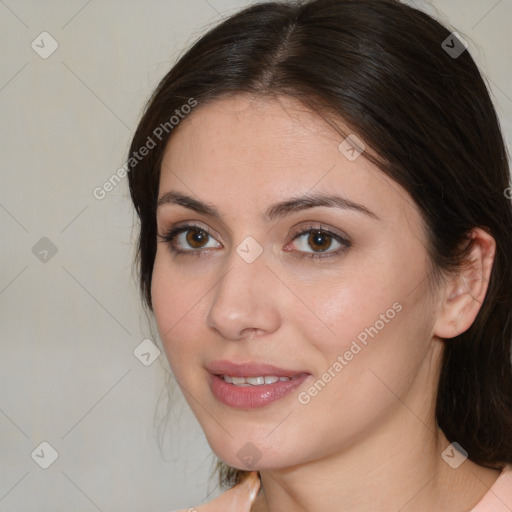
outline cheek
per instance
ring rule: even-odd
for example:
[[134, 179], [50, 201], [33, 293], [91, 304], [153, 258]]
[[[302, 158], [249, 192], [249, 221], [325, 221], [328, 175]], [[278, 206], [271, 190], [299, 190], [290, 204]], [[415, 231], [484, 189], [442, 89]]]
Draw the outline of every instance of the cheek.
[[[396, 265], [399, 254], [379, 262], [366, 260], [364, 264], [347, 266], [351, 272], [342, 272], [330, 279], [312, 284], [310, 290], [302, 288], [299, 292], [316, 315], [303, 316], [296, 314], [294, 320], [311, 347], [320, 356], [318, 360], [321, 372], [337, 363], [336, 368], [341, 372], [340, 363], [343, 367], [343, 372], [356, 375], [372, 366], [391, 375], [403, 365], [405, 372], [420, 360], [428, 345], [432, 320], [432, 313], [428, 305], [428, 291], [426, 281], [426, 267], [418, 263]], [[419, 253], [416, 262], [423, 260]]]
[[173, 266], [157, 253], [152, 277], [151, 292], [154, 314], [161, 340], [172, 370], [176, 377], [180, 369], [187, 367], [191, 355], [198, 353], [201, 336], [201, 304], [206, 291], [202, 286], [202, 280], [188, 277], [177, 271], [175, 266]]
[[[312, 283], [310, 289], [303, 289], [298, 293], [304, 298], [314, 315], [303, 316], [297, 315], [296, 321], [303, 326], [311, 343], [315, 345], [318, 350], [327, 355], [332, 359], [348, 350], [353, 340], [359, 339], [363, 343], [368, 336], [367, 329], [371, 328], [377, 322], [378, 332], [385, 331], [388, 325], [383, 323], [388, 317], [392, 320], [396, 316], [396, 311], [393, 306], [399, 296], [396, 285], [391, 285], [383, 264], [374, 269], [368, 264], [359, 266], [346, 264], [346, 268], [351, 271], [341, 271], [329, 278], [322, 277], [322, 282]], [[318, 322], [306, 322], [306, 319], [312, 319], [316, 317]], [[322, 329], [318, 330], [320, 320]], [[384, 314], [384, 321], [380, 318]]]
[[422, 289], [415, 297], [401, 297], [393, 291], [387, 294], [357, 293], [357, 289], [347, 288], [344, 292], [340, 292], [325, 302], [332, 314], [330, 325], [335, 332], [325, 337], [308, 330], [309, 343], [320, 356], [312, 384], [301, 391], [297, 398], [296, 412], [300, 414], [300, 430], [323, 429], [326, 441], [321, 443], [327, 454], [332, 448], [331, 443], [350, 444], [379, 422], [385, 415], [399, 404], [397, 397], [405, 394], [419, 371], [428, 349], [427, 311], [421, 302]]

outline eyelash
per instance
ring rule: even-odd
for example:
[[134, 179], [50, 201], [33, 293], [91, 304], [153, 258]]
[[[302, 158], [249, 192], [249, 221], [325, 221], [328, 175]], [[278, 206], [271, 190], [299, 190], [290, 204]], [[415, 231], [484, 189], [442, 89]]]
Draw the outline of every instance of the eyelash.
[[[303, 251], [297, 251], [302, 253], [300, 257], [308, 258], [312, 259], [325, 258], [340, 256], [350, 248], [350, 242], [346, 239], [339, 235], [321, 227], [316, 227], [312, 225], [308, 225], [301, 228], [292, 238], [292, 242], [306, 234], [319, 232], [324, 235], [331, 237], [343, 246], [335, 251], [327, 252], [307, 253]], [[181, 250], [174, 247], [173, 242], [178, 235], [189, 230], [203, 232], [209, 237], [213, 237], [208, 230], [198, 225], [190, 223], [185, 223], [170, 230], [163, 235], [159, 234], [157, 235], [160, 239], [162, 243], [168, 243], [172, 252], [177, 255], [187, 255], [200, 256], [203, 251], [209, 249], [203, 249]]]

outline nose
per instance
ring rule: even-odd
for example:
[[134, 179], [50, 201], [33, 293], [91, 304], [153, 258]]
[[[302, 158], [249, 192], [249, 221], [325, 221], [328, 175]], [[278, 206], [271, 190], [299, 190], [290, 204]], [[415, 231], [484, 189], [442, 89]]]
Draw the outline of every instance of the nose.
[[280, 324], [280, 315], [277, 307], [278, 301], [275, 291], [279, 283], [275, 276], [266, 266], [265, 251], [253, 263], [247, 263], [233, 249], [233, 253], [229, 259], [223, 275], [216, 286], [211, 301], [206, 320], [208, 327], [216, 331], [218, 335], [227, 340], [238, 340], [246, 337], [250, 339], [257, 335], [269, 334], [277, 330]]

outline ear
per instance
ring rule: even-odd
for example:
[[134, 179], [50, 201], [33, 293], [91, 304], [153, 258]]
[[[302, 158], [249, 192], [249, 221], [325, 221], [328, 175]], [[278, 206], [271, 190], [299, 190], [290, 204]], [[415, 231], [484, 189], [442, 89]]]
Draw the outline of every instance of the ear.
[[480, 228], [474, 228], [468, 235], [468, 256], [457, 274], [449, 277], [444, 289], [440, 312], [435, 325], [434, 334], [440, 338], [452, 338], [468, 330], [473, 323], [480, 309], [486, 294], [494, 260], [496, 244], [493, 237]]

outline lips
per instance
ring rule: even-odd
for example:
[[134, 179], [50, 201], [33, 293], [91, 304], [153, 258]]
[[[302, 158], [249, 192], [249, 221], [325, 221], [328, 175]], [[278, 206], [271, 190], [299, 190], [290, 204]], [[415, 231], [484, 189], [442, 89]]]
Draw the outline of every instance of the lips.
[[[207, 366], [210, 376], [209, 382], [212, 393], [220, 402], [231, 407], [245, 409], [252, 409], [262, 407], [285, 397], [302, 385], [311, 375], [307, 372], [281, 368], [269, 364], [251, 363], [235, 363], [228, 361], [215, 361]], [[260, 383], [260, 377], [264, 377], [264, 383]], [[267, 382], [267, 377], [273, 377]], [[246, 379], [246, 383], [241, 383]], [[254, 381], [254, 386], [250, 383]]]

